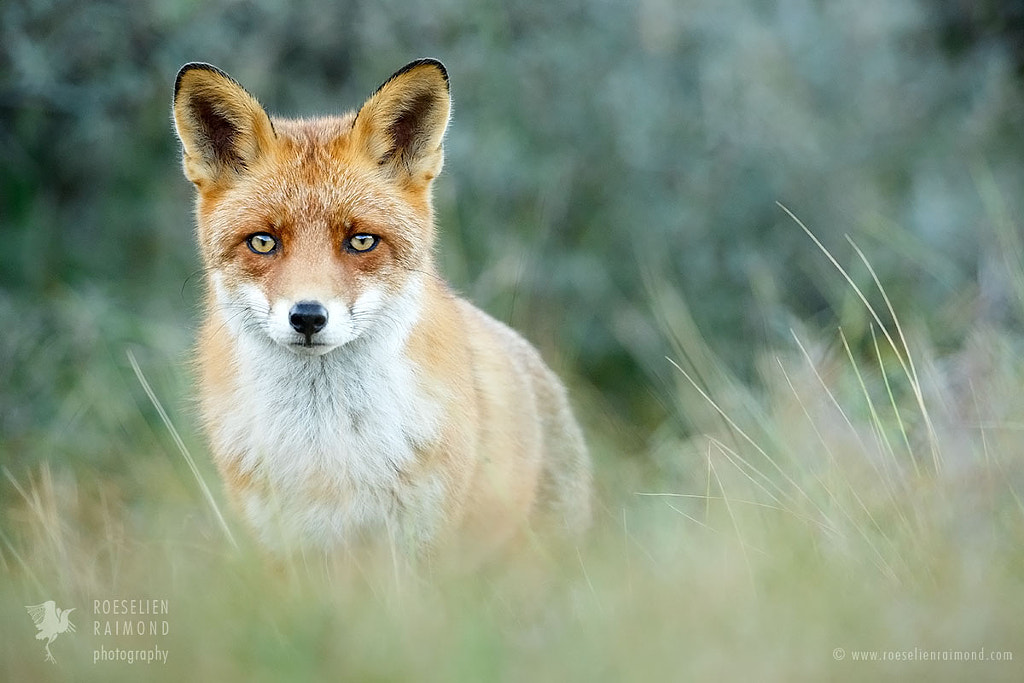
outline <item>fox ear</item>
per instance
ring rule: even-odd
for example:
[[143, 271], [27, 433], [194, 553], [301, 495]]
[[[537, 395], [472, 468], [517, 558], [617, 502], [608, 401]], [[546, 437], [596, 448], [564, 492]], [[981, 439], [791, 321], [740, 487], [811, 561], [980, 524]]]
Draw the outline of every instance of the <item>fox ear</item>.
[[440, 172], [443, 162], [442, 140], [448, 123], [450, 111], [450, 97], [447, 71], [441, 62], [431, 59], [421, 59], [407, 65], [393, 75], [367, 100], [359, 111], [353, 124], [353, 139], [366, 155], [398, 177], [421, 183], [428, 183]]
[[183, 163], [186, 177], [200, 187], [208, 183], [218, 183], [252, 166], [266, 150], [275, 136], [271, 120], [256, 99], [224, 72], [211, 65], [202, 63], [188, 63], [180, 69], [175, 82], [173, 109], [176, 130], [184, 148]]

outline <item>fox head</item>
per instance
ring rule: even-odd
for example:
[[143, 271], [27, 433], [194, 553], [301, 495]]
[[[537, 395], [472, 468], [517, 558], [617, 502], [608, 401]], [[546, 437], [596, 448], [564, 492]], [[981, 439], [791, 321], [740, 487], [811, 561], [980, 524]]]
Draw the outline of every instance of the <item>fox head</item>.
[[284, 346], [300, 354], [322, 355], [363, 335], [400, 314], [396, 309], [415, 296], [423, 274], [433, 273], [432, 254], [434, 231], [430, 186], [443, 164], [442, 142], [451, 111], [447, 72], [441, 62], [425, 59], [411, 63], [394, 74], [355, 112], [336, 117], [301, 120], [271, 118], [255, 98], [224, 72], [208, 64], [190, 63], [181, 68], [175, 81], [173, 111], [175, 126], [182, 144], [184, 174], [197, 188], [198, 239], [212, 299], [232, 332]]

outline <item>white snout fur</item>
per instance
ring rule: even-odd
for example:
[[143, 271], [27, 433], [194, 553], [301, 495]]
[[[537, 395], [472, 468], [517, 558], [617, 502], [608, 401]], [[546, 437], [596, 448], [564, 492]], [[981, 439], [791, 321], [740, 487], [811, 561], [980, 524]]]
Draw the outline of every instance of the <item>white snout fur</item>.
[[[414, 483], [404, 482], [400, 474], [415, 460], [415, 450], [437, 439], [441, 418], [433, 402], [424, 397], [415, 369], [405, 356], [405, 343], [419, 316], [423, 283], [416, 278], [391, 297], [381, 290], [369, 289], [349, 308], [334, 301], [325, 332], [335, 345], [331, 350], [304, 357], [272, 335], [298, 336], [286, 321], [290, 302], [276, 302], [272, 307], [255, 285], [229, 288], [215, 275], [216, 294], [228, 333], [237, 336], [235, 364], [239, 378], [234, 393], [226, 402], [225, 416], [212, 435], [218, 452], [235, 454], [238, 470], [274, 485], [270, 495], [252, 494], [243, 502], [244, 513], [269, 546], [279, 548], [295, 540], [327, 548], [379, 529], [406, 538], [415, 545], [434, 534], [445, 489], [442, 479], [428, 478]], [[295, 506], [289, 502], [306, 499], [312, 483], [340, 492], [332, 504]]]
[[[216, 298], [229, 330], [237, 339], [248, 333], [258, 334], [261, 330], [266, 337], [294, 352], [304, 355], [323, 355], [361, 336], [384, 317], [382, 310], [387, 298], [380, 287], [369, 287], [350, 303], [342, 297], [325, 297], [314, 292], [298, 293], [295, 297], [277, 299], [271, 303], [259, 287], [250, 283], [243, 283], [233, 288], [228, 287], [222, 273], [216, 272], [213, 277]], [[300, 301], [316, 301], [327, 309], [327, 325], [311, 337], [310, 344], [306, 344], [306, 337], [291, 326], [290, 317], [293, 306]]]

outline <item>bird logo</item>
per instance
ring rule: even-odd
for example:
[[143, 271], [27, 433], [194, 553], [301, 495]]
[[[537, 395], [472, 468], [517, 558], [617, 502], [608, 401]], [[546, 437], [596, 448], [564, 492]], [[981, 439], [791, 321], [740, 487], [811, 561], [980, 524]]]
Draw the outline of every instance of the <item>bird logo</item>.
[[48, 646], [60, 635], [68, 631], [75, 632], [75, 627], [69, 620], [70, 613], [76, 608], [62, 609], [58, 608], [52, 599], [38, 605], [26, 606], [26, 610], [31, 617], [38, 631], [35, 637], [39, 640], [45, 640], [46, 661], [56, 662]]

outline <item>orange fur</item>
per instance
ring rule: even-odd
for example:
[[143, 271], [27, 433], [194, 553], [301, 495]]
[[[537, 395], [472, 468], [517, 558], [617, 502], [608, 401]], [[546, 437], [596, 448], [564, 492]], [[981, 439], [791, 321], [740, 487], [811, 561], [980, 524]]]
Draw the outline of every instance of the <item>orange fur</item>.
[[[200, 400], [213, 452], [230, 496], [257, 533], [269, 546], [317, 545], [328, 549], [380, 536], [397, 539], [413, 553], [425, 553], [455, 542], [476, 552], [499, 548], [539, 523], [579, 533], [589, 521], [590, 469], [585, 446], [562, 385], [523, 337], [452, 293], [437, 274], [432, 254], [436, 238], [430, 185], [443, 166], [442, 142], [450, 111], [447, 73], [439, 62], [421, 59], [396, 73], [354, 114], [309, 120], [271, 119], [255, 99], [223, 72], [202, 63], [183, 66], [175, 85], [174, 120], [182, 143], [184, 174], [197, 186], [197, 235], [207, 278], [207, 312], [199, 340]], [[249, 246], [253, 234], [273, 249], [262, 254]], [[376, 245], [358, 252], [352, 244]]]

